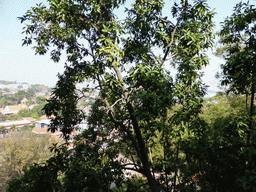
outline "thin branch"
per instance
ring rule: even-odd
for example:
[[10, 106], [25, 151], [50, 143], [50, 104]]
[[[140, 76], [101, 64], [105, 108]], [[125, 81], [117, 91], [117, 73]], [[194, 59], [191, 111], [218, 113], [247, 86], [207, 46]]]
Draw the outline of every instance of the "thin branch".
[[140, 169], [131, 168], [127, 167], [125, 167], [121, 169], [128, 170], [129, 170], [137, 172], [144, 175], [146, 173], [142, 172], [144, 171], [142, 167], [141, 171]]
[[169, 60], [178, 55], [178, 53], [174, 54], [168, 58], [165, 59], [165, 61]]
[[[175, 179], [176, 180], [178, 174], [178, 169], [182, 164], [184, 164], [186, 161], [186, 159], [182, 162], [176, 168], [174, 177], [171, 179], [174, 180]], [[173, 183], [172, 186], [174, 186], [174, 190], [176, 185], [176, 181], [173, 181]], [[173, 184], [174, 184], [174, 185]]]
[[[143, 169], [143, 168], [136, 164], [132, 163], [128, 163], [124, 164], [121, 164], [120, 167], [121, 167], [125, 166], [123, 167], [130, 165], [134, 166], [135, 167], [134, 170], [138, 170], [136, 169], [140, 170], [138, 169]], [[131, 167], [127, 167], [125, 168], [129, 168]], [[140, 168], [137, 168], [138, 167]]]
[[[98, 28], [92, 23], [90, 23], [85, 19], [81, 17], [79, 17], [79, 20], [86, 23], [86, 24], [90, 24], [94, 29], [96, 33], [100, 36], [100, 34]], [[97, 24], [97, 23], [96, 22], [96, 24]]]
[[113, 65], [113, 67], [118, 79], [122, 84], [123, 82], [122, 88], [121, 86], [123, 93], [124, 91], [124, 97], [127, 103], [129, 102], [128, 97], [128, 93], [123, 80], [122, 76], [120, 71], [116, 65]]
[[148, 181], [147, 183], [142, 184], [134, 191], [136, 192], [143, 186], [148, 185]]
[[113, 110], [113, 108], [119, 101], [123, 101], [123, 98], [121, 98], [116, 101], [115, 102], [115, 103], [110, 106], [107, 111], [108, 114], [109, 110]]
[[162, 21], [166, 23], [171, 23], [174, 27], [174, 25], [170, 20], [166, 20], [159, 16], [155, 14], [155, 16], [161, 20]]
[[78, 98], [78, 100], [83, 99], [81, 98], [86, 97], [84, 93], [84, 92], [79, 89], [74, 89], [78, 91], [82, 94], [82, 96]]
[[178, 19], [174, 29], [172, 33], [171, 41], [167, 47], [167, 49], [161, 63], [158, 68], [161, 68], [164, 63], [165, 62], [170, 50], [170, 48], [174, 42], [174, 36], [178, 27], [179, 24], [183, 16], [183, 13], [185, 8], [185, 4], [186, 0], [183, 0], [182, 10], [179, 18]]
[[140, 90], [144, 88], [141, 86], [137, 87], [139, 88], [135, 88], [131, 90], [128, 94], [128, 99], [129, 99], [132, 93]]

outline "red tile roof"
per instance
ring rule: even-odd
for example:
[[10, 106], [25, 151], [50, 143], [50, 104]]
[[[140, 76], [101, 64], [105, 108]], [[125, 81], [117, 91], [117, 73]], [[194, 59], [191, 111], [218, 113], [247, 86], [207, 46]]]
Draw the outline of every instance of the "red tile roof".
[[29, 106], [18, 104], [20, 105], [12, 105], [7, 107], [11, 110], [9, 111], [19, 111], [23, 109], [27, 109], [28, 107]]
[[24, 117], [26, 118], [22, 118], [28, 121], [31, 121], [32, 122], [36, 120], [31, 117]]
[[62, 142], [61, 135], [62, 133], [59, 131], [55, 131], [54, 133], [48, 132], [46, 128], [40, 128], [34, 127], [32, 131], [35, 133], [42, 134], [51, 134], [52, 137], [58, 142]]
[[54, 117], [56, 116], [52, 115], [49, 117], [45, 115], [44, 115], [39, 118], [41, 119], [51, 119], [56, 118]]

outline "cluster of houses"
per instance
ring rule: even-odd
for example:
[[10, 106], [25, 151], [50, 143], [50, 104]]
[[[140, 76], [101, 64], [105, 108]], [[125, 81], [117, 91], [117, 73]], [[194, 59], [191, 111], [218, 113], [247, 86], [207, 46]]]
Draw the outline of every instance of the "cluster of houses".
[[[58, 130], [54, 132], [53, 133], [48, 131], [48, 129], [52, 119], [55, 116], [48, 117], [44, 115], [40, 117], [40, 120], [36, 120], [30, 117], [24, 118], [21, 120], [0, 122], [0, 129], [0, 139], [5, 137], [6, 134], [9, 134], [13, 127], [15, 126], [16, 129], [20, 129], [28, 124], [29, 126], [34, 125], [32, 132], [36, 134], [50, 134], [53, 139], [57, 142], [59, 143], [63, 143], [64, 141], [62, 137], [62, 132]], [[26, 103], [27, 99], [25, 98], [21, 100], [20, 104], [15, 106], [7, 106], [3, 109], [0, 112], [5, 115], [13, 114], [17, 114], [20, 110], [25, 109], [32, 109], [33, 106], [27, 106]], [[119, 154], [118, 159], [124, 161], [127, 165], [124, 167], [128, 168], [124, 173], [127, 178], [131, 175], [138, 174], [138, 173], [132, 170], [134, 167], [134, 165], [132, 165], [132, 161]], [[88, 129], [88, 125], [86, 121], [84, 121], [79, 124], [76, 126], [80, 129], [73, 130], [73, 131], [70, 136], [71, 140], [75, 136], [82, 133], [82, 131]], [[113, 132], [111, 132], [107, 139], [114, 139], [116, 142], [119, 138], [118, 134], [115, 129]], [[86, 105], [88, 106], [82, 106], [80, 109], [84, 111], [87, 115], [89, 113], [91, 105]], [[93, 99], [94, 99], [98, 98], [97, 97], [98, 96], [95, 94], [87, 96]], [[105, 143], [104, 143], [102, 147], [102, 149], [107, 148], [109, 144]], [[73, 142], [68, 146], [70, 150], [74, 147], [72, 143]], [[99, 137], [98, 137], [97, 139], [103, 139]], [[130, 167], [131, 170], [129, 170]]]
[[[13, 127], [22, 129], [21, 128], [26, 125], [30, 125], [35, 124], [35, 127], [31, 131], [37, 134], [51, 134], [51, 135], [56, 141], [61, 142], [62, 142], [61, 132], [57, 131], [53, 133], [47, 131], [53, 117], [47, 117], [44, 115], [42, 116], [41, 116], [39, 121], [36, 120], [30, 117], [24, 118], [21, 120], [0, 122], [0, 134], [0, 138], [2, 137], [3, 138], [5, 134], [7, 134], [11, 131]], [[16, 114], [21, 110], [26, 109], [30, 110], [36, 105], [27, 106], [26, 104], [27, 100], [25, 96], [20, 102], [21, 103], [17, 105], [7, 106], [3, 108], [0, 108], [0, 112], [4, 115]], [[88, 128], [87, 122], [85, 121], [84, 121], [78, 125], [76, 126], [80, 128], [75, 130], [72, 133], [73, 136], [80, 134], [82, 131]], [[92, 93], [86, 93], [86, 97], [85, 101], [95, 100], [98, 96], [98, 92], [94, 92]], [[86, 114], [88, 115], [91, 108], [90, 104], [84, 106], [80, 106], [80, 110], [81, 110]], [[45, 96], [48, 100], [47, 96]]]
[[[38, 121], [30, 117], [24, 118], [22, 120], [10, 121], [0, 122], [0, 127], [2, 128], [0, 131], [0, 138], [2, 138], [11, 131], [14, 126], [16, 129], [20, 129], [26, 125], [35, 125], [31, 132], [33, 132], [37, 134], [49, 134], [54, 138], [56, 142], [61, 143], [63, 142], [62, 135], [61, 131], [58, 130], [53, 133], [47, 130], [51, 122], [51, 118], [54, 118], [52, 117], [47, 117], [46, 115], [42, 115]], [[88, 128], [88, 126], [86, 122], [82, 122], [82, 123], [77, 126], [79, 126], [79, 130], [74, 130], [71, 135], [71, 138], [81, 133], [83, 130]]]
[[[61, 135], [62, 134], [59, 130], [53, 133], [47, 131], [48, 128], [51, 122], [51, 118], [54, 118], [52, 117], [46, 117], [46, 115], [42, 115], [44, 116], [41, 116], [39, 121], [37, 121], [31, 117], [27, 117], [22, 119], [22, 120], [11, 121], [7, 120], [9, 121], [0, 122], [0, 138], [2, 138], [11, 131], [14, 126], [16, 129], [20, 129], [26, 125], [30, 125], [35, 124], [35, 127], [31, 131], [37, 134], [51, 134], [52, 137], [58, 142], [63, 142]], [[28, 109], [28, 110], [32, 109], [35, 105], [27, 106], [26, 104], [27, 100], [25, 96], [20, 102], [21, 103], [17, 105], [7, 106], [4, 108], [0, 109], [0, 113], [4, 115], [17, 114], [20, 110], [24, 109]], [[80, 129], [76, 131], [73, 131], [72, 135], [76, 135], [81, 133], [84, 129], [87, 129], [87, 124], [88, 123], [84, 122], [79, 125]], [[90, 108], [90, 107], [87, 106], [82, 108], [87, 114]]]
[[31, 109], [35, 106], [34, 105], [28, 106], [26, 104], [27, 100], [25, 96], [24, 99], [23, 98], [20, 102], [20, 104], [16, 105], [7, 106], [4, 108], [0, 109], [0, 112], [4, 115], [17, 114], [20, 110], [25, 109]]
[[[11, 105], [3, 107], [5, 108], [0, 108], [0, 113], [2, 113], [4, 115], [17, 114], [20, 110], [25, 109], [31, 110], [34, 106], [35, 106], [37, 105], [33, 105], [27, 106], [26, 103], [28, 100], [26, 99], [26, 95], [20, 102], [20, 104], [16, 105]], [[47, 99], [50, 99], [50, 96], [43, 96]]]

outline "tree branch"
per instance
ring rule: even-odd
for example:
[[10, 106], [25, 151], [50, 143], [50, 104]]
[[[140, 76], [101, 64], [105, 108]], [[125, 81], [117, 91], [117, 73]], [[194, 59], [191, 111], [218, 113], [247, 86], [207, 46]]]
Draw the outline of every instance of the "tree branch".
[[162, 21], [166, 23], [171, 23], [174, 27], [174, 25], [170, 20], [166, 20], [156, 14], [154, 15]]
[[155, 181], [152, 176], [150, 169], [149, 161], [148, 160], [148, 156], [144, 140], [143, 140], [136, 116], [134, 114], [134, 110], [130, 102], [128, 97], [128, 93], [126, 88], [120, 71], [116, 65], [113, 65], [113, 67], [115, 71], [119, 81], [123, 84], [122, 86], [123, 94], [124, 92], [124, 97], [126, 101], [126, 104], [128, 109], [135, 133], [137, 142], [138, 142], [139, 150], [141, 154], [141, 161], [145, 170], [145, 176], [146, 176], [152, 192], [154, 192], [158, 191], [157, 187], [156, 186]]
[[179, 18], [178, 19], [174, 29], [172, 33], [171, 41], [167, 47], [167, 49], [161, 63], [160, 64], [158, 68], [161, 68], [164, 63], [165, 62], [170, 50], [170, 48], [174, 42], [174, 36], [178, 27], [179, 24], [183, 16], [183, 13], [185, 8], [185, 4], [186, 0], [183, 0], [182, 10]]

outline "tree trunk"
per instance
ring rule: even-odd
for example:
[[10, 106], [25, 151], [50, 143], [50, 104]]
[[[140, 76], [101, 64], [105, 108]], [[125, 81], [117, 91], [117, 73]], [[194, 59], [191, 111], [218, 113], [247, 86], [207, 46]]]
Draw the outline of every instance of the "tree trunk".
[[251, 89], [251, 97], [250, 110], [250, 114], [249, 129], [247, 137], [247, 146], [249, 146], [251, 138], [252, 130], [253, 132], [252, 128], [253, 130], [252, 122], [252, 118], [254, 114], [254, 98], [255, 92], [254, 94], [255, 90], [255, 83], [253, 83]]
[[136, 139], [138, 143], [140, 149], [141, 155], [141, 159], [143, 167], [145, 172], [145, 176], [147, 177], [147, 180], [149, 184], [151, 191], [152, 192], [157, 192], [158, 190], [156, 186], [156, 184], [154, 178], [153, 178], [151, 173], [149, 164], [147, 151], [145, 145], [145, 143], [142, 137], [141, 132], [139, 128], [137, 120], [134, 114], [134, 111], [132, 106], [130, 102], [128, 102], [127, 105], [128, 110], [131, 118], [134, 130], [136, 135]]
[[126, 88], [120, 71], [118, 67], [114, 65], [113, 66], [113, 67], [116, 73], [118, 80], [123, 83], [123, 86], [121, 87], [124, 94], [124, 97], [126, 101], [126, 105], [130, 116], [130, 118], [132, 121], [133, 128], [135, 132], [137, 143], [138, 141], [139, 150], [141, 157], [140, 159], [142, 163], [144, 169], [145, 175], [147, 178], [147, 180], [151, 190], [151, 192], [157, 192], [158, 190], [156, 186], [155, 180], [152, 176], [150, 169], [147, 151], [145, 145], [145, 143], [142, 137], [141, 132], [139, 128], [138, 122], [134, 114], [134, 111], [132, 106], [130, 102], [128, 97], [128, 93]]
[[246, 107], [247, 111], [249, 111], [248, 108], [248, 93], [246, 93]]

